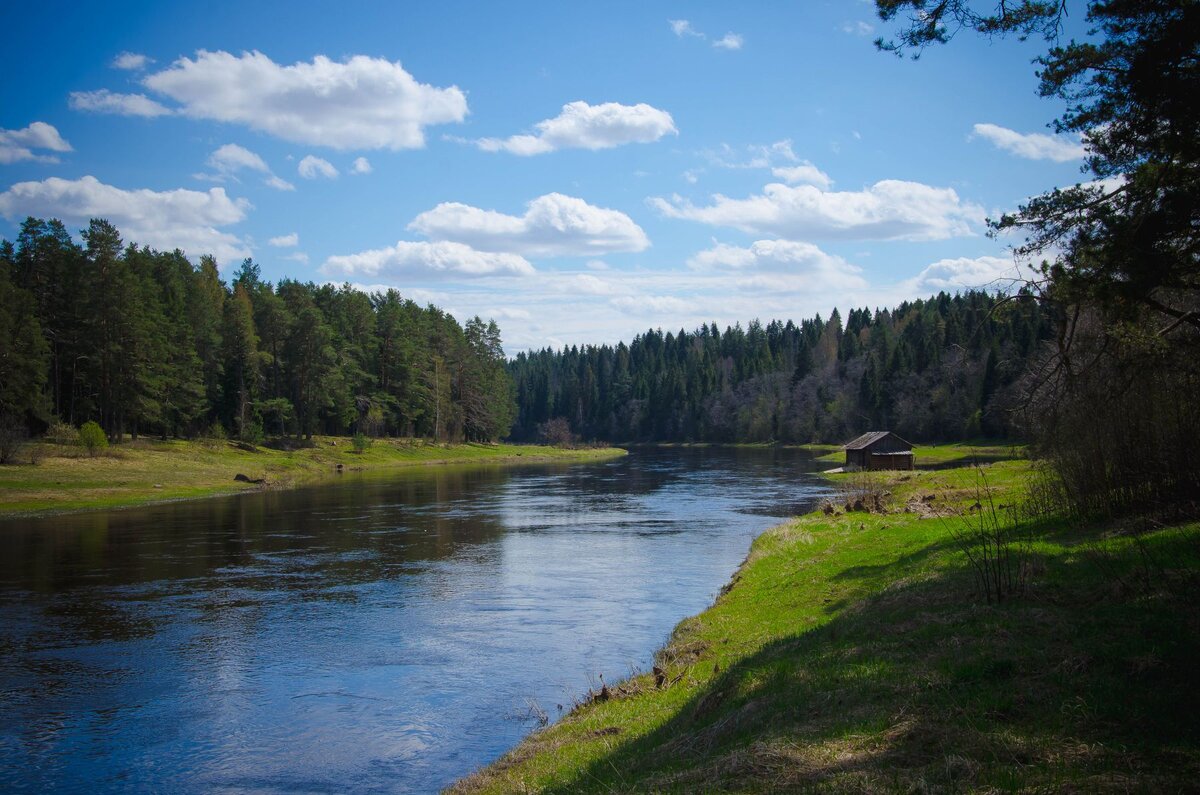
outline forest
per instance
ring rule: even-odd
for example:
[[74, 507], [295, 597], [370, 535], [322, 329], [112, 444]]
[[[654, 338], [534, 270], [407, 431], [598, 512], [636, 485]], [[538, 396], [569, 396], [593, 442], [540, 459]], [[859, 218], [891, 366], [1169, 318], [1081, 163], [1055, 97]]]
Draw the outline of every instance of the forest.
[[434, 306], [421, 307], [392, 290], [369, 295], [350, 286], [262, 280], [257, 264], [246, 259], [227, 285], [209, 256], [194, 265], [181, 251], [161, 252], [122, 243], [119, 231], [104, 220], [93, 220], [77, 245], [60, 221], [29, 218], [23, 223], [15, 245], [5, 241], [0, 249], [4, 365], [0, 409], [36, 434], [54, 420], [74, 425], [96, 420], [113, 441], [141, 434], [189, 437], [217, 432], [248, 441], [325, 433], [483, 441], [507, 438], [556, 442], [835, 442], [872, 428], [890, 428], [917, 441], [1020, 436], [1014, 417], [1024, 372], [1056, 329], [1056, 316], [1031, 295], [1001, 296], [975, 291], [904, 303], [893, 309], [856, 309], [800, 321], [752, 321], [720, 330], [715, 323], [676, 333], [649, 330], [627, 343], [535, 351], [506, 361], [497, 324], [472, 317], [464, 326]]
[[307, 439], [315, 433], [418, 436], [447, 441], [489, 441], [507, 435], [514, 413], [499, 328], [476, 317], [462, 324], [434, 306], [421, 307], [392, 290], [370, 295], [347, 286], [317, 285], [284, 279], [273, 285], [261, 279], [259, 267], [247, 258], [226, 285], [211, 257], [201, 257], [196, 266], [179, 250], [162, 252], [123, 243], [119, 231], [105, 220], [92, 220], [79, 246], [61, 221], [29, 218], [22, 224], [15, 244], [0, 242], [0, 416], [34, 434], [56, 421], [77, 425], [92, 419], [115, 441], [144, 434], [191, 437], [216, 432], [254, 443], [267, 437]]
[[943, 441], [982, 437], [1011, 438], [1022, 434], [1013, 410], [1019, 406], [1024, 374], [1057, 330], [1057, 316], [1029, 294], [1006, 296], [972, 291], [903, 303], [894, 309], [850, 309], [844, 324], [837, 308], [828, 317], [763, 324], [757, 320], [720, 331], [714, 323], [690, 332], [647, 331], [628, 343], [518, 354], [510, 367], [516, 386], [518, 410], [514, 438], [558, 441], [574, 437], [590, 440], [658, 442], [840, 442], [869, 429], [888, 428], [915, 441]]

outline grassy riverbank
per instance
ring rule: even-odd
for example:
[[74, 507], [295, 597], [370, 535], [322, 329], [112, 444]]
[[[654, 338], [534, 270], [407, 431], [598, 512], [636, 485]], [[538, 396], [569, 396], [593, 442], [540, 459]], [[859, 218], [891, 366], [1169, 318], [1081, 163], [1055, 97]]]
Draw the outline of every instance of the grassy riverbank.
[[706, 612], [682, 622], [656, 660], [662, 674], [642, 674], [589, 699], [557, 724], [536, 733], [498, 762], [455, 786], [456, 792], [775, 791], [813, 788], [844, 792], [958, 790], [1176, 791], [1192, 789], [1200, 776], [1200, 696], [1194, 684], [1200, 649], [1200, 524], [1171, 527], [1132, 523], [1079, 527], [1049, 515], [1022, 519], [1027, 578], [1024, 593], [998, 604], [985, 601], [964, 552], [961, 531], [1021, 500], [1034, 469], [1012, 449], [947, 447], [916, 452], [930, 470], [877, 477], [833, 475], [851, 501], [861, 494], [879, 494], [886, 512], [816, 512], [762, 534], [723, 595]]
[[[314, 447], [289, 451], [260, 448], [245, 450], [223, 441], [158, 441], [146, 439], [115, 446], [91, 458], [81, 448], [40, 443], [33, 452], [38, 464], [0, 466], [0, 516], [26, 515], [132, 506], [163, 501], [200, 498], [266, 488], [280, 489], [334, 475], [339, 464], [346, 471], [446, 464], [597, 460], [623, 455], [625, 451], [609, 448], [566, 449], [540, 446], [493, 444], [444, 445], [417, 440], [377, 440], [363, 452], [355, 452], [347, 438], [317, 437]], [[263, 484], [238, 482], [233, 478], [240, 473]]]

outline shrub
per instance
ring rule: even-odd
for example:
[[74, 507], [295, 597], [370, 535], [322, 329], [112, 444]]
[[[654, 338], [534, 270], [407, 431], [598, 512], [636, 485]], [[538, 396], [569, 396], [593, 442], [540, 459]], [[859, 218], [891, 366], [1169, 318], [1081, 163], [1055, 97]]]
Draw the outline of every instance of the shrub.
[[10, 416], [0, 417], [0, 464], [7, 464], [15, 461], [27, 442], [28, 432], [23, 422], [18, 417]]
[[78, 444], [78, 431], [74, 426], [56, 419], [51, 423], [44, 436], [44, 440], [49, 443], [66, 446], [72, 446]]
[[108, 441], [104, 432], [96, 422], [92, 421], [87, 421], [80, 429], [78, 435], [79, 444], [85, 448], [90, 456], [94, 456], [99, 452], [108, 448]]
[[362, 453], [371, 446], [372, 440], [361, 432], [353, 434], [355, 435], [351, 439], [353, 448], [356, 453]]
[[562, 447], [568, 447], [573, 445], [578, 441], [578, 437], [572, 432], [569, 421], [562, 417], [556, 417], [541, 423], [537, 427], [538, 440], [544, 444]]
[[962, 518], [962, 525], [952, 529], [952, 536], [965, 555], [974, 573], [978, 590], [988, 603], [1000, 603], [1024, 593], [1029, 577], [1033, 547], [1033, 540], [1030, 525], [1022, 524], [1017, 506], [996, 506], [983, 471], [979, 468], [975, 503]]

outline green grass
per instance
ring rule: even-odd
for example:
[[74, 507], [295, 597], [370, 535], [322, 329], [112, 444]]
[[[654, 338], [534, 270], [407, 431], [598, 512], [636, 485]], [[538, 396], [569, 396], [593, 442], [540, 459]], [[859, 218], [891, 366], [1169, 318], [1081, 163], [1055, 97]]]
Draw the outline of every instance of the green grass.
[[[339, 463], [345, 471], [370, 471], [409, 466], [476, 463], [596, 460], [624, 454], [616, 449], [576, 449], [504, 444], [436, 444], [418, 440], [377, 440], [361, 453], [355, 452], [348, 438], [317, 437], [315, 447], [288, 452], [262, 448], [250, 452], [225, 442], [143, 440], [110, 447], [106, 453], [90, 458], [79, 448], [39, 444], [40, 461], [36, 464], [0, 466], [0, 516], [29, 515], [141, 505], [156, 502], [200, 498], [266, 488], [283, 488], [333, 475]], [[252, 479], [266, 478], [265, 485], [234, 482], [238, 472]]]
[[[1200, 524], [1129, 535], [1121, 527], [1079, 528], [1045, 517], [1034, 523], [1027, 592], [999, 605], [984, 602], [954, 534], [976, 501], [1015, 504], [1033, 465], [1005, 447], [1003, 457], [981, 467], [872, 475], [867, 487], [888, 491], [889, 513], [815, 513], [763, 533], [720, 599], [706, 612], [682, 622], [657, 658], [668, 683], [660, 688], [648, 673], [613, 687], [607, 700], [593, 699], [454, 788], [458, 792], [690, 792], [1035, 790], [1040, 791], [1190, 791], [1200, 777], [1200, 694], [1194, 684], [1200, 655]], [[960, 447], [924, 449], [924, 460], [935, 465], [980, 456]], [[846, 489], [863, 485], [862, 474], [833, 476]]]

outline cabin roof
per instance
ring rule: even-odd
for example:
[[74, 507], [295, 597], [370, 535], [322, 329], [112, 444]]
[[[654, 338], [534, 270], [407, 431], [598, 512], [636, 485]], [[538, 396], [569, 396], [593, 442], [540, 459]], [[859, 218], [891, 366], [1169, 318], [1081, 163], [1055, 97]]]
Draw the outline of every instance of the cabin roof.
[[865, 433], [843, 446], [842, 450], [859, 450], [868, 448], [880, 441], [889, 436], [894, 436], [898, 440], [911, 448], [911, 444], [889, 431], [875, 431]]

